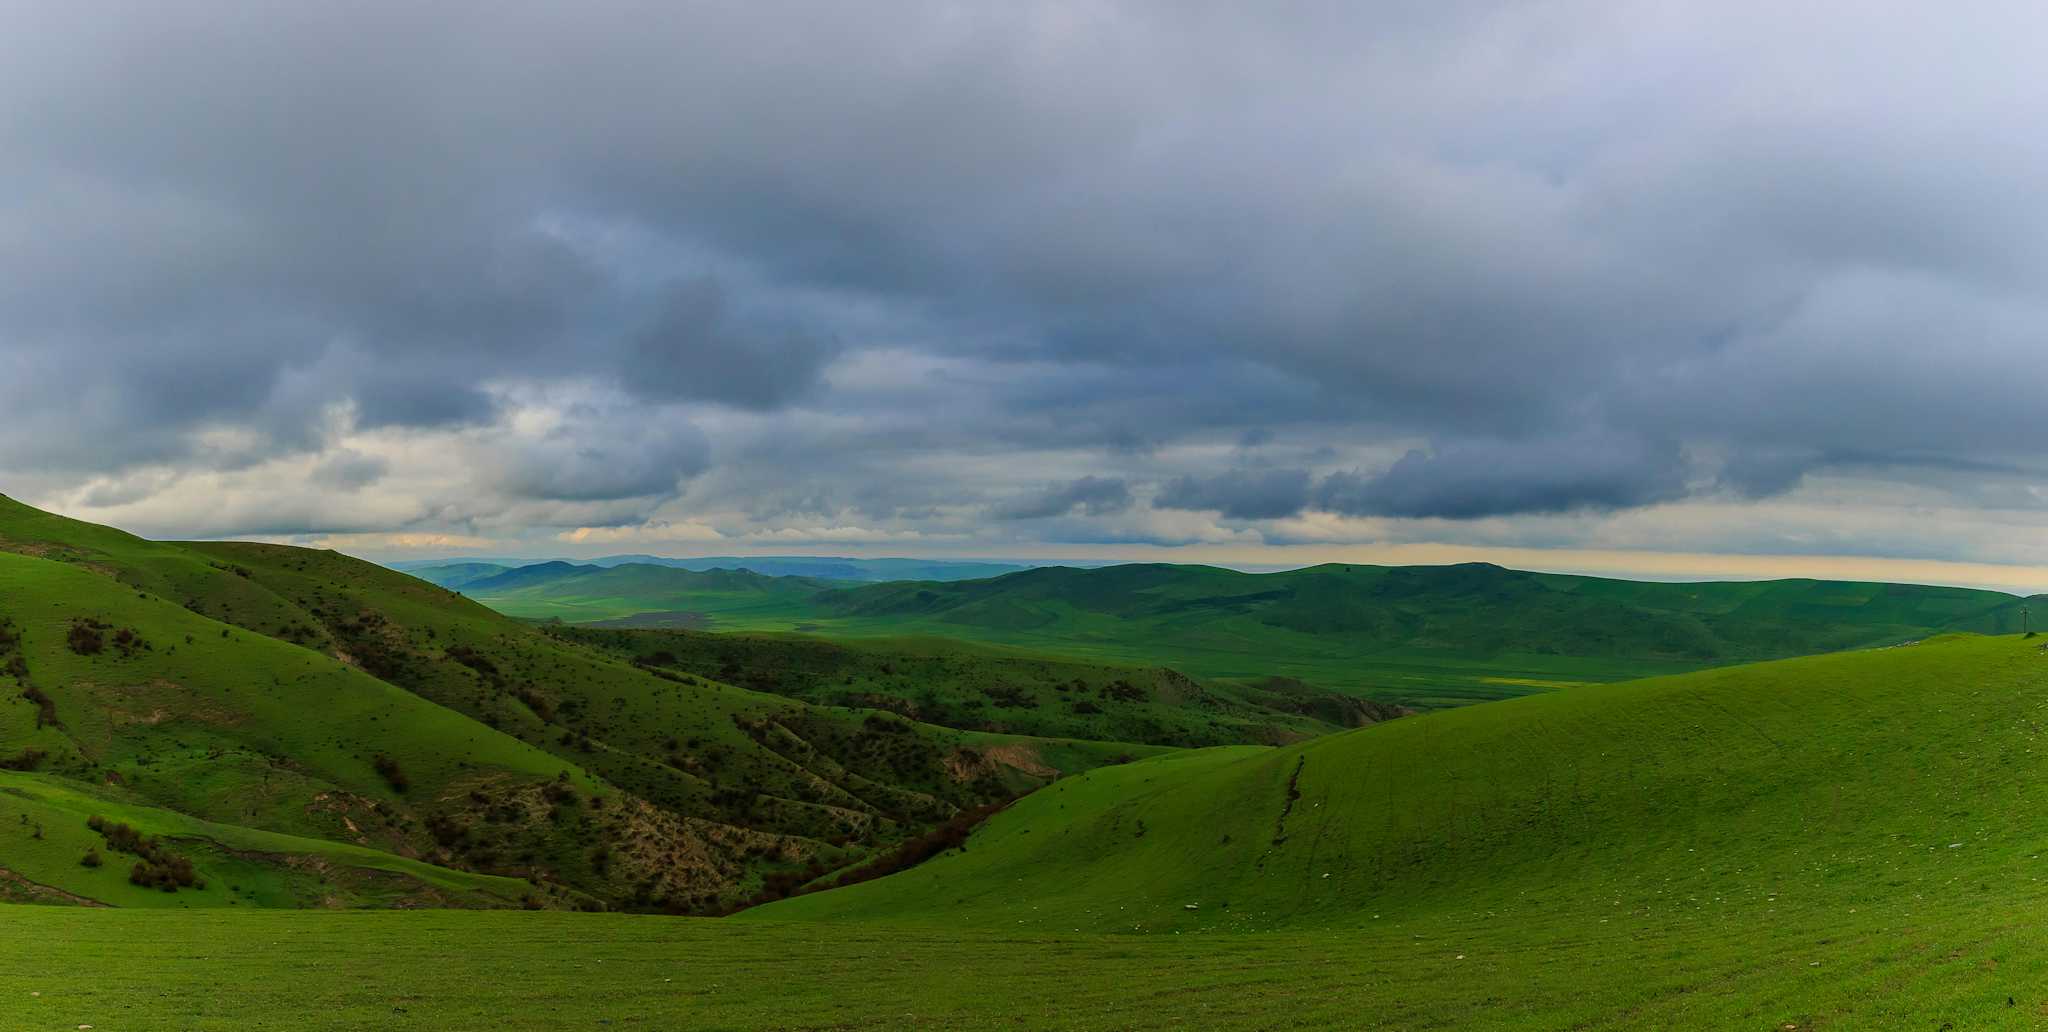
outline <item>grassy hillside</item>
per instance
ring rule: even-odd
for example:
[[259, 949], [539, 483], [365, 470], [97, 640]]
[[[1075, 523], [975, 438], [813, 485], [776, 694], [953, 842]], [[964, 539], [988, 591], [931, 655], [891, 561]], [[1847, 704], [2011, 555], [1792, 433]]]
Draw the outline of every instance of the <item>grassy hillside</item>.
[[44, 944], [37, 963], [0, 970], [0, 1014], [29, 1027], [177, 1018], [187, 1028], [290, 1028], [298, 1007], [316, 1007], [328, 1028], [385, 1028], [397, 1015], [443, 1027], [557, 1028], [596, 1024], [736, 1028], [1771, 1028], [2033, 1028], [2048, 1008], [2048, 936], [2033, 917], [2048, 901], [2048, 835], [2032, 817], [2048, 807], [2048, 657], [2040, 639], [1953, 637], [1922, 644], [1568, 691], [1396, 721], [1283, 749], [1229, 748], [1176, 754], [1066, 779], [997, 815], [960, 850], [889, 878], [804, 896], [719, 921], [508, 913], [327, 915], [93, 913], [55, 908], [0, 910], [0, 918]]
[[1706, 667], [1902, 642], [1950, 630], [1997, 633], [2019, 630], [2021, 598], [1996, 592], [1910, 585], [1800, 580], [1672, 584], [1528, 573], [1481, 564], [1431, 567], [1324, 566], [1265, 575], [1194, 566], [1128, 565], [1096, 569], [1042, 568], [991, 579], [947, 583], [909, 582], [847, 587], [798, 579], [748, 576], [713, 583], [696, 574], [643, 566], [587, 571], [534, 569], [516, 582], [471, 584], [464, 592], [511, 616], [619, 626], [676, 626], [718, 630], [794, 630], [840, 637], [938, 636], [1007, 644], [1101, 662], [1169, 666], [1203, 678], [1252, 682], [1279, 675], [1367, 697], [1428, 708]]
[[[441, 868], [372, 848], [197, 819], [185, 814], [132, 802], [136, 795], [113, 788], [94, 790], [73, 780], [0, 770], [0, 901], [47, 904], [98, 903], [124, 908], [404, 906], [511, 907], [536, 897], [535, 887], [525, 881]], [[159, 852], [191, 861], [197, 880], [170, 892], [131, 880], [131, 868], [144, 858], [115, 848], [108, 836], [90, 825], [94, 818], [128, 827], [159, 843]]]
[[[1845, 927], [1849, 909], [1876, 907], [1893, 918], [1925, 901], [1968, 902], [2001, 913], [2020, 885], [2038, 891], [2048, 834], [2031, 816], [2048, 806], [2048, 654], [2033, 639], [1954, 636], [1911, 647], [1841, 654], [1567, 691], [1396, 721], [1279, 750], [1205, 749], [1066, 780], [995, 817], [963, 851], [893, 878], [780, 904], [761, 916], [950, 920], [977, 927], [1190, 933], [1352, 926], [1451, 913], [1496, 915], [1503, 925], [1563, 933], [1589, 924], [1685, 917], [1708, 921], [1827, 909]], [[1032, 892], [1018, 892], [1016, 875], [1030, 871]]]
[[550, 629], [553, 634], [654, 668], [679, 671], [818, 704], [886, 710], [928, 723], [973, 730], [1181, 746], [1287, 742], [1400, 716], [1403, 710], [1277, 677], [1252, 685], [1197, 681], [1170, 668], [1117, 666], [942, 639], [854, 639], [838, 642], [792, 635], [717, 634], [674, 630], [634, 630], [571, 626]]
[[967, 811], [1003, 800], [1071, 771], [1149, 751], [1141, 746], [982, 733], [919, 724], [887, 713], [812, 706], [688, 675], [653, 671], [542, 633], [429, 584], [333, 553], [262, 545], [153, 543], [0, 500], [0, 618], [10, 627], [0, 668], [0, 763], [122, 789], [138, 802], [244, 828], [357, 844], [464, 870], [530, 879], [553, 901], [712, 912], [865, 858]]

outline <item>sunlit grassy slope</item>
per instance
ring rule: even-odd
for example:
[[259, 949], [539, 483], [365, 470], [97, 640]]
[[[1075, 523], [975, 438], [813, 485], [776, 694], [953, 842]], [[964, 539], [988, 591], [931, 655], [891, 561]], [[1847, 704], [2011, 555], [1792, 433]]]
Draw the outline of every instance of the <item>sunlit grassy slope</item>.
[[2048, 658], [2037, 639], [1953, 637], [1917, 645], [1569, 691], [1397, 721], [1284, 749], [1230, 748], [1173, 755], [1066, 779], [999, 814], [960, 851], [886, 879], [790, 900], [720, 921], [512, 914], [256, 915], [245, 924], [210, 915], [0, 910], [0, 923], [51, 944], [34, 964], [0, 968], [0, 1014], [26, 1027], [139, 1026], [177, 1014], [182, 1028], [386, 1027], [398, 1017], [439, 1027], [946, 1028], [1825, 1028], [2034, 1028], [2048, 1012], [2048, 824]]
[[700, 574], [649, 566], [608, 569], [531, 568], [463, 589], [493, 608], [523, 618], [736, 630], [800, 631], [836, 637], [928, 635], [1002, 643], [1099, 661], [1169, 666], [1200, 677], [1252, 681], [1278, 675], [1385, 700], [1428, 708], [1526, 694], [1575, 683], [1604, 682], [1729, 664], [1902, 642], [1949, 630], [1996, 633], [2019, 630], [2021, 598], [1996, 592], [1912, 585], [1801, 580], [1672, 584], [1529, 573], [1480, 564], [1431, 567], [1327, 566], [1257, 575], [1199, 566], [1129, 565], [1097, 569], [1044, 568], [983, 580], [857, 586], [739, 573]]

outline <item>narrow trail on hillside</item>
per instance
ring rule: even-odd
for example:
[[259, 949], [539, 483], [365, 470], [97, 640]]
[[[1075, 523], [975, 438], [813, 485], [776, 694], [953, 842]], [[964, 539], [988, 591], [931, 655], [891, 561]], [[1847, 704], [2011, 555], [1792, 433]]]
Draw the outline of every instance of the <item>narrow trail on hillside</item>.
[[[1305, 756], [1297, 758], [1297, 762], [1287, 781], [1282, 807], [1276, 821], [1271, 847], [1276, 848], [1287, 841], [1286, 824], [1296, 802], [1301, 796], [1298, 786], [1300, 776], [1305, 764]], [[1266, 857], [1272, 853], [1273, 848], [1269, 848], [1255, 866], [1263, 871]]]

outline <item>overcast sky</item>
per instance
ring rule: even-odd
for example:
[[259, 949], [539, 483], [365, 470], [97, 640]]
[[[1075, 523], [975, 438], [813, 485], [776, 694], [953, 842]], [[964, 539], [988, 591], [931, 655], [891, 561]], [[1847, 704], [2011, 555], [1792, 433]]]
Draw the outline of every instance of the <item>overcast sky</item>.
[[388, 558], [441, 554], [786, 553], [1120, 557], [1258, 563], [1492, 558], [1519, 566], [1692, 576], [1817, 572], [2048, 588], [2048, 87], [2037, 4], [1534, 2], [727, 3], [0, 2], [0, 493], [157, 537], [266, 537]]

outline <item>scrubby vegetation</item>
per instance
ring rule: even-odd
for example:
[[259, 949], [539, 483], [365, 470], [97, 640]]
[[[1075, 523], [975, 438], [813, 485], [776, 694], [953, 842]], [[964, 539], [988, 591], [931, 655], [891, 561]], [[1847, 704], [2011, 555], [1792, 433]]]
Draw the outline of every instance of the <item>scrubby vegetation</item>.
[[1182, 747], [1253, 742], [1286, 742], [1400, 715], [1399, 707], [1379, 706], [1369, 715], [1354, 698], [1298, 682], [1291, 694], [1235, 682], [1202, 682], [1167, 667], [1135, 668], [934, 640], [834, 642], [802, 637], [556, 626], [547, 629], [552, 635], [694, 683], [709, 679], [817, 704], [888, 711], [918, 721], [968, 730], [1135, 742]]
[[[87, 819], [87, 827], [99, 833], [110, 851], [137, 857], [127, 878], [131, 884], [174, 894], [181, 888], [205, 888], [189, 858], [172, 852], [158, 839], [144, 835], [125, 823], [110, 821], [103, 816], [93, 815]], [[97, 850], [89, 852], [83, 866], [91, 868], [100, 866]]]
[[[970, 808], [1006, 799], [1129, 750], [1122, 745], [1005, 736], [905, 722], [882, 737], [864, 722], [870, 713], [827, 709], [617, 657], [503, 618], [434, 586], [336, 554], [273, 546], [160, 544], [48, 515], [0, 498], [0, 603], [6, 655], [37, 675], [16, 679], [17, 718], [0, 707], [0, 764], [119, 788], [126, 798], [237, 827], [361, 846], [471, 875], [520, 879], [524, 887], [502, 898], [519, 904], [717, 914], [755, 895], [766, 878], [816, 865], [825, 874], [857, 864]], [[81, 876], [81, 846], [51, 875], [62, 886]], [[181, 868], [144, 864], [149, 881], [178, 883]], [[79, 888], [111, 892], [104, 879]]]

